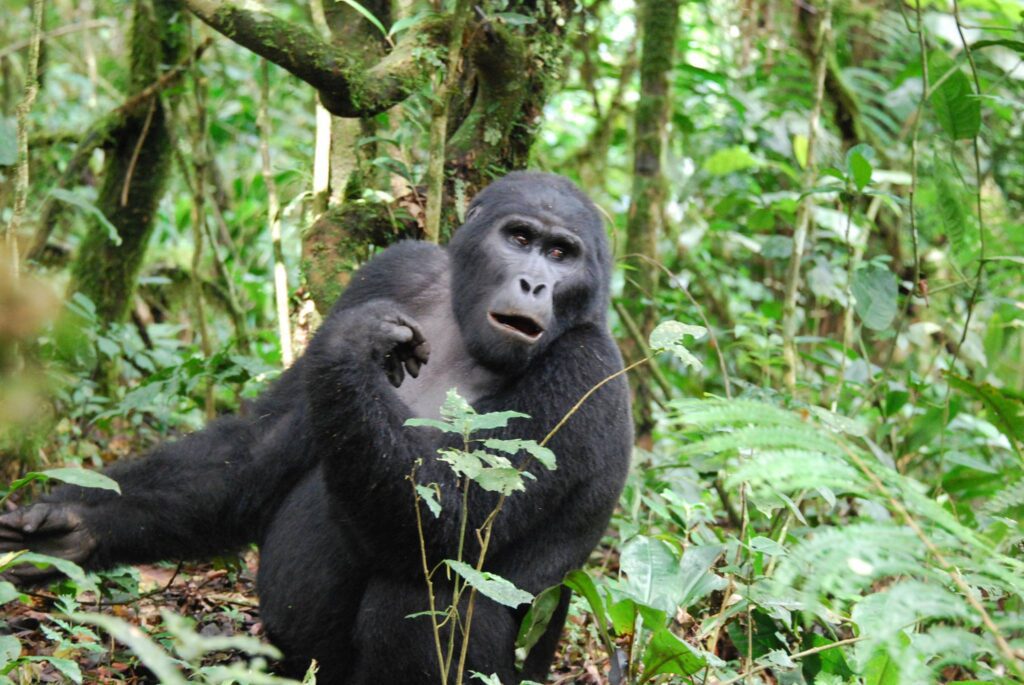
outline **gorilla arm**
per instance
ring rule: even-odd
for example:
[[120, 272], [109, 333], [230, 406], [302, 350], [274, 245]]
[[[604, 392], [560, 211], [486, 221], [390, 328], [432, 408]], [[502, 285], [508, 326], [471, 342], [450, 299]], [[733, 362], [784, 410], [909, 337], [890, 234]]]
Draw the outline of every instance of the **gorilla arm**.
[[[388, 569], [419, 567], [413, 496], [408, 478], [418, 459], [417, 481], [440, 485], [443, 515], [422, 517], [426, 546], [432, 561], [454, 557], [459, 544], [462, 500], [451, 468], [437, 459], [436, 450], [449, 438], [430, 429], [403, 427], [411, 413], [387, 381], [381, 365], [387, 357], [414, 357], [417, 324], [402, 314], [394, 302], [378, 301], [342, 312], [328, 320], [309, 348], [306, 388], [310, 400], [314, 446], [323, 459], [330, 495], [339, 511], [337, 518], [349, 524], [371, 558]], [[628, 464], [631, 434], [625, 385], [616, 381], [602, 388], [560, 432], [552, 445], [558, 457], [558, 469], [550, 473], [535, 465], [529, 470], [539, 477], [528, 482], [525, 492], [510, 495], [494, 525], [489, 557], [546, 529], [562, 532], [568, 528], [564, 516], [579, 516], [585, 538], [566, 543], [578, 547], [557, 564], [562, 573], [583, 561], [602, 532], [622, 486]], [[585, 325], [561, 335], [517, 377], [507, 379], [476, 404], [479, 411], [518, 410], [533, 417], [486, 436], [540, 440], [586, 391], [621, 367], [621, 359], [607, 335], [594, 326]], [[497, 496], [471, 487], [468, 517], [470, 531], [479, 528], [497, 503]], [[477, 544], [471, 532], [465, 542], [471, 559]], [[578, 506], [565, 506], [568, 498], [583, 494]]]
[[[293, 369], [256, 403], [252, 418], [225, 417], [178, 441], [159, 446], [143, 458], [118, 462], [103, 471], [118, 483], [122, 493], [69, 486], [58, 487], [38, 503], [0, 516], [0, 552], [25, 549], [72, 560], [92, 570], [124, 563], [142, 563], [165, 559], [194, 558], [227, 552], [255, 540], [264, 515], [312, 463], [304, 447], [306, 433], [304, 404], [300, 393], [290, 389], [300, 381], [301, 370]], [[51, 575], [52, 571], [24, 565], [14, 570], [15, 576], [30, 579]]]

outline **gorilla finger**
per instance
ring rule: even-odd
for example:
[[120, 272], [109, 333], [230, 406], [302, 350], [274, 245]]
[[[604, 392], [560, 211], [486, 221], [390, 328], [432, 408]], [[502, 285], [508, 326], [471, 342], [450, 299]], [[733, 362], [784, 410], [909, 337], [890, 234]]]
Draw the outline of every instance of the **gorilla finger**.
[[419, 360], [414, 357], [409, 357], [404, 360], [404, 365], [406, 370], [413, 378], [417, 378], [419, 375], [421, 367]]
[[410, 341], [414, 346], [423, 343], [425, 340], [418, 322], [407, 316], [400, 316], [399, 320], [401, 324], [409, 329], [412, 333], [412, 337]]
[[402, 362], [394, 355], [387, 355], [385, 359], [385, 373], [391, 385], [396, 388], [400, 387], [404, 379], [404, 371]]
[[409, 327], [400, 323], [382, 322], [382, 330], [387, 340], [391, 340], [399, 344], [408, 343], [412, 341], [414, 336], [414, 331]]
[[30, 507], [25, 515], [22, 530], [27, 534], [49, 532], [68, 528], [70, 524], [62, 507], [37, 504]]
[[430, 353], [430, 347], [429, 342], [425, 341], [415, 347], [412, 352], [413, 356], [422, 364], [426, 364], [428, 361]]

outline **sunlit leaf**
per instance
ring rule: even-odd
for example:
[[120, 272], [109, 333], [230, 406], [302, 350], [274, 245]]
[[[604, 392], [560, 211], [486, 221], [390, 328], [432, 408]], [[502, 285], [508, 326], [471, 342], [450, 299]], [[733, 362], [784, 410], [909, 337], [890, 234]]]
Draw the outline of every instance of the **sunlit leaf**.
[[467, 582], [466, 583], [488, 598], [505, 606], [513, 608], [532, 601], [533, 595], [516, 587], [512, 582], [495, 574], [484, 571], [478, 571], [466, 563], [448, 559], [444, 563]]
[[704, 163], [704, 168], [710, 175], [720, 176], [756, 166], [759, 164], [747, 148], [740, 146], [736, 146], [719, 150], [709, 157]]
[[693, 354], [689, 352], [683, 344], [683, 340], [688, 336], [698, 340], [707, 334], [707, 329], [701, 326], [684, 324], [676, 321], [667, 321], [658, 325], [649, 336], [648, 344], [653, 351], [670, 351], [684, 364], [696, 370], [700, 370], [703, 365]]
[[526, 451], [547, 469], [556, 470], [556, 459], [554, 453], [549, 449], [532, 440], [502, 439], [488, 439], [483, 442], [485, 447], [502, 451], [514, 455], [521, 451]]

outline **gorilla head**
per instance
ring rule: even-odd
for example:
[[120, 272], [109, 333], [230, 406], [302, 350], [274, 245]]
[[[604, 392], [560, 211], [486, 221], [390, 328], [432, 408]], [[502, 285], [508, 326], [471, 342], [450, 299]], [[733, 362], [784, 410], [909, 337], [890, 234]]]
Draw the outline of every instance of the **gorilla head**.
[[608, 303], [609, 252], [601, 218], [594, 205], [573, 183], [558, 175], [517, 171], [495, 182], [475, 197], [468, 210], [466, 223], [456, 232], [450, 244], [453, 306], [458, 323], [470, 353], [480, 363], [498, 372], [521, 368], [565, 331], [583, 323], [603, 324]]

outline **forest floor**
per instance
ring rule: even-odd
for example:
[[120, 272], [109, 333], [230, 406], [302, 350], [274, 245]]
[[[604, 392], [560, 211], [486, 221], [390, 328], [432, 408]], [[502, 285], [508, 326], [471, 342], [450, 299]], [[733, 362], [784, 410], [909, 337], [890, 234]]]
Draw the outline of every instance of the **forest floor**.
[[[80, 598], [82, 610], [107, 613], [140, 627], [166, 647], [170, 637], [164, 629], [161, 612], [165, 611], [192, 618], [198, 633], [205, 637], [226, 637], [243, 635], [264, 638], [255, 588], [258, 552], [251, 550], [240, 557], [200, 563], [145, 565], [136, 567], [140, 576], [138, 593], [123, 599], [92, 601], [87, 593]], [[9, 625], [27, 653], [71, 658], [79, 664], [86, 683], [150, 684], [159, 682], [128, 649], [110, 639], [102, 646], [79, 634], [72, 640], [54, 640], [54, 617], [59, 615], [54, 595], [44, 590], [30, 590], [31, 604], [12, 603], [4, 607]], [[584, 616], [570, 616], [548, 683], [594, 685], [606, 682], [601, 661], [606, 660], [596, 643], [592, 644]], [[68, 680], [47, 661], [38, 661], [28, 667], [33, 682], [64, 683]], [[238, 652], [213, 652], [204, 659], [205, 664], [225, 663], [240, 658]]]

